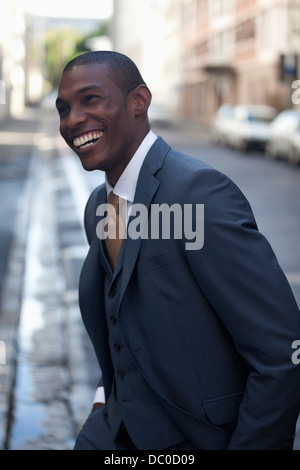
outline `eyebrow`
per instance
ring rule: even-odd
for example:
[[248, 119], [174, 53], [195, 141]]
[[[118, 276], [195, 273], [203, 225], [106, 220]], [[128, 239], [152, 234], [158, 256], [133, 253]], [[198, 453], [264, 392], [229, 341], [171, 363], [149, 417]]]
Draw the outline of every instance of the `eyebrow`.
[[91, 84], [93, 85], [89, 85], [82, 88], [75, 93], [76, 94], [80, 94], [90, 90], [96, 89], [99, 90], [104, 90], [102, 89], [104, 88], [99, 85], [95, 85]]
[[[84, 87], [80, 89], [75, 92], [75, 95], [79, 95], [86, 92], [86, 91], [93, 90], [98, 90], [100, 91], [104, 89], [99, 85], [92, 84]], [[65, 102], [65, 100], [59, 97], [56, 100], [56, 106], [61, 103]]]

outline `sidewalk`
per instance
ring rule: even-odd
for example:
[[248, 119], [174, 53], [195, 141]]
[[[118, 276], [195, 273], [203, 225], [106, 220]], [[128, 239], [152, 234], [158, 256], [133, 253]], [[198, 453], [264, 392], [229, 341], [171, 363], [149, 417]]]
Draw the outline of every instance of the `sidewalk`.
[[5, 346], [5, 364], [0, 364], [0, 449], [17, 450], [67, 450], [73, 448], [75, 436], [90, 410], [95, 387], [98, 380], [95, 376], [97, 369], [94, 356], [84, 331], [78, 307], [77, 292], [78, 277], [87, 249], [86, 241], [64, 170], [55, 147], [56, 123], [50, 114], [42, 117], [37, 114], [39, 124], [34, 137], [26, 187], [19, 201], [17, 217], [2, 298], [0, 314], [0, 340]]

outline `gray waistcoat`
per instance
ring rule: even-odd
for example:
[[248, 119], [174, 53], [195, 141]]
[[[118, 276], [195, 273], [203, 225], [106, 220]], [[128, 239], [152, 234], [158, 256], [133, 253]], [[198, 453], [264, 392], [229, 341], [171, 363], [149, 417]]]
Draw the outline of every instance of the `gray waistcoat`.
[[138, 449], [162, 449], [170, 447], [184, 441], [184, 437], [171, 420], [151, 389], [136, 365], [123, 340], [118, 321], [118, 307], [122, 273], [122, 266], [123, 254], [127, 244], [123, 242], [115, 272], [112, 272], [105, 254], [105, 250], [101, 242], [101, 261], [106, 273], [105, 280], [105, 299], [106, 313], [109, 335], [108, 339], [114, 371], [114, 379], [110, 396], [107, 401], [108, 421], [115, 440], [123, 420], [130, 437]]

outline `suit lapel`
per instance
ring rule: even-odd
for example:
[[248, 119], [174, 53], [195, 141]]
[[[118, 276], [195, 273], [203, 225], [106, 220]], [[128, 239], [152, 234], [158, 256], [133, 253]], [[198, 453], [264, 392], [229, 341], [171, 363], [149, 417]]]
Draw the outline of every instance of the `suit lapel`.
[[[142, 166], [139, 177], [136, 190], [134, 203], [143, 204], [149, 213], [150, 206], [154, 196], [158, 189], [160, 182], [155, 176], [157, 172], [162, 166], [165, 157], [170, 148], [161, 138], [158, 138], [148, 153]], [[124, 294], [136, 263], [142, 242], [141, 238], [134, 240], [128, 237], [126, 241], [123, 263], [123, 268], [121, 290], [120, 303]], [[144, 227], [141, 227], [141, 234], [143, 232]], [[129, 220], [129, 226], [132, 219], [131, 217]]]

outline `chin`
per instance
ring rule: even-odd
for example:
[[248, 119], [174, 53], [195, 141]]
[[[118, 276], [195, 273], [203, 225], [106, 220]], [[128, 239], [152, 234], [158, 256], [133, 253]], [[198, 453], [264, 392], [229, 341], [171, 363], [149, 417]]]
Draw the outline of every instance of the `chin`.
[[97, 166], [90, 163], [81, 161], [82, 166], [84, 169], [85, 170], [89, 172], [96, 170], [100, 170], [99, 169]]
[[82, 156], [79, 156], [82, 166], [86, 171], [90, 171], [99, 170], [99, 163], [98, 159], [92, 158], [93, 157], [89, 158], [85, 157], [86, 158], [82, 158]]

